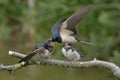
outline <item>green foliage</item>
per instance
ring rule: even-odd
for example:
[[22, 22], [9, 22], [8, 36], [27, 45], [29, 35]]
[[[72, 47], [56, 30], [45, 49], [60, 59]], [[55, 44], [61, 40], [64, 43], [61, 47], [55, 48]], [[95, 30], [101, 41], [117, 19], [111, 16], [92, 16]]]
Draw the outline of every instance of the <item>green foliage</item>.
[[98, 19], [101, 24], [107, 24], [109, 19], [109, 14], [106, 12], [102, 12], [99, 16], [99, 18]]
[[10, 39], [11, 29], [10, 27], [6, 27], [2, 26], [0, 31], [1, 31], [2, 36], [0, 37], [4, 40], [9, 40]]
[[[88, 0], [90, 1], [82, 0], [75, 0], [71, 1], [67, 0], [41, 0], [33, 0], [34, 2], [34, 6], [32, 9], [28, 1], [24, 0], [21, 1], [17, 0], [11, 0], [13, 1], [7, 0], [2, 0], [0, 4], [0, 27], [0, 34], [3, 34], [0, 36], [1, 40], [10, 40], [11, 36], [11, 33], [15, 31], [13, 30], [16, 30], [17, 34], [21, 34], [17, 36], [21, 36], [20, 40], [28, 40], [30, 39], [26, 39], [29, 35], [30, 37], [29, 30], [32, 26], [35, 31], [35, 35], [34, 33], [33, 40], [37, 43], [39, 43], [43, 41], [47, 38], [51, 37], [52, 33], [51, 32], [51, 28], [59, 19], [68, 17], [85, 6], [91, 4], [93, 5], [93, 8], [88, 14], [80, 23], [78, 26], [78, 37], [79, 37], [83, 40], [85, 40], [93, 43], [95, 45], [91, 46], [78, 44], [77, 47], [80, 51], [86, 55], [86, 58], [84, 59], [90, 59], [96, 57], [100, 59], [103, 59], [112, 61], [117, 62], [119, 61], [117, 56], [118, 56], [120, 52], [119, 48], [116, 48], [112, 50], [111, 49], [115, 43], [117, 38], [119, 38], [120, 36], [120, 22], [119, 24], [120, 18], [120, 5], [119, 0]], [[55, 55], [55, 56], [52, 57], [60, 57], [61, 55], [61, 50], [58, 50]], [[62, 45], [57, 44], [56, 49], [61, 48]], [[16, 29], [16, 25], [19, 25], [21, 28]], [[117, 53], [115, 52], [113, 51], [117, 51]], [[111, 56], [111, 54], [113, 55], [115, 56]], [[4, 26], [4, 27], [1, 26], [5, 25]], [[15, 36], [11, 37], [14, 38], [14, 37]], [[27, 42], [29, 41], [24, 41]], [[120, 45], [118, 45], [119, 46], [120, 48]]]
[[114, 51], [114, 56], [109, 58], [110, 61], [120, 65], [120, 52], [116, 51]]

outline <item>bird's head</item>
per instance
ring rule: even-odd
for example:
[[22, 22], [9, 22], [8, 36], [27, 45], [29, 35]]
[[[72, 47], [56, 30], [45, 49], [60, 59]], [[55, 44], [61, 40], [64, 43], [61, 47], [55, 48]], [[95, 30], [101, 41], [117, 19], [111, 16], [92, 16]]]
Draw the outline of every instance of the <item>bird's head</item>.
[[54, 42], [52, 42], [52, 39], [48, 39], [46, 40], [42, 43], [38, 44], [34, 47], [33, 51], [42, 47], [47, 47], [52, 46], [53, 47], [54, 46]]
[[59, 33], [55, 33], [57, 34], [53, 34], [52, 38], [52, 42], [56, 42], [61, 43], [62, 41], [62, 39]]
[[64, 47], [67, 48], [75, 47], [74, 46], [74, 44], [70, 42], [66, 42], [65, 44], [64, 42]]
[[48, 38], [45, 42], [45, 46], [54, 46], [54, 43], [51, 38], [49, 40]]
[[66, 42], [65, 45], [66, 46], [74, 46], [74, 44], [70, 42]]

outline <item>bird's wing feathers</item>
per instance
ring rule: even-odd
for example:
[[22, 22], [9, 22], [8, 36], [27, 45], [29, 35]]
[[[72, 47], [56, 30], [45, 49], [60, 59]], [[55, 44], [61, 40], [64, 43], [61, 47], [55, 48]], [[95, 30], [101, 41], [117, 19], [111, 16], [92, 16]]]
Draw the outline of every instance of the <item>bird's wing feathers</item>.
[[66, 19], [66, 18], [62, 19], [61, 19], [58, 21], [56, 23], [52, 28], [52, 32], [53, 34], [56, 33], [54, 34], [59, 33], [60, 27], [62, 24]]
[[25, 61], [25, 62], [31, 59], [36, 53], [40, 53], [44, 51], [45, 47], [45, 46], [49, 45], [50, 41], [50, 39], [45, 40], [43, 43], [42, 43], [35, 46], [32, 52], [26, 56], [26, 57], [19, 61], [19, 63], [23, 61]]
[[92, 6], [90, 5], [88, 6], [87, 6], [81, 10], [75, 13], [65, 21], [61, 27], [65, 27], [65, 25], [67, 29], [73, 31], [75, 35], [77, 34], [76, 25], [82, 20], [84, 16], [88, 13]]
[[41, 52], [44, 50], [44, 47], [40, 47], [40, 48], [35, 50], [22, 59], [19, 61], [19, 63], [23, 61], [26, 62], [32, 58], [36, 53]]
[[83, 18], [89, 11], [91, 9], [91, 5], [88, 6], [77, 12], [67, 19], [62, 19], [57, 22], [52, 28], [51, 31], [52, 29], [52, 35], [53, 33], [52, 37], [52, 41], [56, 41], [60, 43], [62, 42], [62, 37], [60, 36], [67, 35], [65, 36], [72, 35], [77, 35], [77, 31], [76, 26]]

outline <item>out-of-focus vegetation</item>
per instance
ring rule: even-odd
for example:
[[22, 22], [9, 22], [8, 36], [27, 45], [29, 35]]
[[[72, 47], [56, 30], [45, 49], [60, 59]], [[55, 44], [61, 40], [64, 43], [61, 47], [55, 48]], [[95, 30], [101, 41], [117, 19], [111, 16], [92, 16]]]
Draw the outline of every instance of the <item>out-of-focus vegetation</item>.
[[[81, 44], [77, 44], [77, 46], [76, 46], [80, 51], [86, 55], [84, 59], [82, 60], [89, 60], [94, 58], [95, 57], [99, 59], [106, 60], [116, 63], [120, 66], [120, 0], [70, 0], [0, 0], [0, 42], [3, 43], [3, 41], [6, 45], [11, 46], [7, 44], [9, 43], [20, 44], [20, 46], [23, 46], [25, 50], [27, 47], [25, 49], [26, 44], [30, 43], [29, 47], [33, 47], [34, 45], [39, 43], [50, 37], [51, 37], [51, 29], [55, 22], [60, 19], [66, 17], [68, 17], [77, 11], [88, 5], [93, 5], [92, 9], [88, 14], [80, 23], [78, 26], [78, 37], [79, 37], [83, 40], [91, 42], [94, 44], [93, 46]], [[64, 58], [62, 54], [61, 56], [61, 46], [63, 45], [56, 43], [55, 48], [56, 48], [55, 53], [52, 57], [58, 59]]]
[[1, 41], [16, 41], [20, 43], [22, 42], [27, 43], [31, 43], [32, 42], [36, 44], [41, 42], [47, 38], [51, 37], [51, 28], [55, 23], [58, 20], [65, 17], [68, 17], [85, 6], [90, 5], [88, 4], [94, 5], [92, 9], [88, 14], [80, 23], [78, 26], [78, 32], [79, 32], [78, 36], [83, 40], [89, 41], [93, 43], [95, 45], [91, 46], [83, 45], [79, 46], [79, 44], [77, 47], [90, 58], [96, 57], [100, 59], [110, 60], [119, 64], [120, 60], [119, 58], [120, 54], [120, 22], [119, 24], [120, 18], [120, 5], [119, 0], [105, 0], [104, 2], [101, 0], [91, 0], [87, 1], [79, 0], [72, 1], [66, 0], [59, 0], [61, 1], [53, 0], [54, 1], [46, 0], [42, 0], [38, 1], [32, 0], [22, 0], [24, 1], [16, 0], [3, 0], [1, 1], [0, 2], [0, 37]]

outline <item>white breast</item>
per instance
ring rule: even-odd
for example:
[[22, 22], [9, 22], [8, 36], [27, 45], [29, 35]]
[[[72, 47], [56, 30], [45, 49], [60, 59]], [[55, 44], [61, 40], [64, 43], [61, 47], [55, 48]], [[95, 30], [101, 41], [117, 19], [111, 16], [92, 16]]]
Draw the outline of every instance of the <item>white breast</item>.
[[65, 57], [70, 60], [74, 60], [75, 61], [80, 59], [81, 58], [78, 52], [76, 51], [72, 51], [71, 49], [67, 51], [63, 48], [62, 47], [62, 52]]
[[43, 58], [50, 58], [50, 52], [48, 50], [44, 50], [41, 54], [40, 52], [40, 57]]

